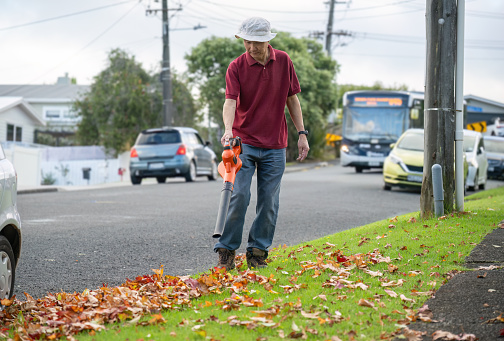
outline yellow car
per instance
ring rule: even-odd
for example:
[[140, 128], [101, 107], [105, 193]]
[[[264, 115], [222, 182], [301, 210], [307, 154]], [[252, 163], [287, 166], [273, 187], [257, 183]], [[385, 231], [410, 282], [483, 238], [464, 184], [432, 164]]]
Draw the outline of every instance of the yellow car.
[[[423, 177], [424, 138], [424, 129], [407, 129], [401, 136], [396, 143], [391, 145], [392, 149], [390, 153], [385, 159], [383, 168], [384, 190], [390, 190], [394, 187], [413, 188], [421, 188]], [[464, 191], [466, 180], [468, 166], [464, 156]]]

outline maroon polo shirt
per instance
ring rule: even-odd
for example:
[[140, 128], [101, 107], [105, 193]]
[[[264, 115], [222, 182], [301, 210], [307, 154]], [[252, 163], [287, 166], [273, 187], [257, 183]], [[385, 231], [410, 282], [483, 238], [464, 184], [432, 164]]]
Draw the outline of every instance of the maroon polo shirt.
[[270, 58], [264, 66], [257, 62], [246, 52], [230, 63], [226, 76], [226, 99], [232, 99], [237, 100], [237, 105], [233, 127], [233, 134], [242, 138], [243, 143], [262, 148], [279, 149], [287, 147], [287, 124], [285, 116], [285, 108], [287, 97], [297, 94], [301, 91], [298, 79], [291, 60], [287, 53], [274, 49], [269, 45]]

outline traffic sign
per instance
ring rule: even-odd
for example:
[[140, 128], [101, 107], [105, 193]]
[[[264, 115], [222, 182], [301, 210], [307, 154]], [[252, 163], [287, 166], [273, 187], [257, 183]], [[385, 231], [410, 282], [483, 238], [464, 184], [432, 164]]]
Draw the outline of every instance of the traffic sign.
[[482, 121], [480, 122], [476, 122], [469, 124], [467, 124], [467, 129], [470, 130], [481, 132], [486, 132], [487, 128], [487, 124], [486, 121]]

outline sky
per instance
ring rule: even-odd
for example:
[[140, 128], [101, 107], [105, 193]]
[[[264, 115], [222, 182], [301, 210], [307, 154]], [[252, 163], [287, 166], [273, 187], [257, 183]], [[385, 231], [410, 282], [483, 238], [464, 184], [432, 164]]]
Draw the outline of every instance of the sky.
[[[75, 77], [78, 84], [87, 85], [92, 83], [94, 77], [107, 67], [107, 56], [112, 49], [120, 48], [132, 55], [148, 71], [159, 70], [162, 57], [162, 13], [148, 14], [148, 10], [161, 9], [161, 1], [147, 0], [0, 0], [0, 84], [54, 84], [59, 76]], [[336, 80], [340, 84], [371, 85], [378, 81], [387, 86], [406, 85], [409, 90], [424, 91], [426, 62], [426, 26], [425, 22], [426, 0], [338, 0], [335, 6], [333, 32], [345, 32], [345, 36], [332, 35], [332, 55], [341, 67]], [[212, 37], [233, 37], [243, 19], [254, 16], [261, 16], [269, 20], [274, 30], [288, 32], [297, 37], [310, 37], [326, 30], [329, 16], [329, 6], [327, 0], [258, 0], [250, 1], [228, 0], [169, 0], [170, 52], [171, 67], [180, 73], [186, 71], [185, 56], [202, 41]], [[504, 0], [466, 0], [465, 31], [464, 93], [504, 103]], [[274, 48], [274, 39], [270, 42]], [[325, 40], [319, 42], [325, 46]]]

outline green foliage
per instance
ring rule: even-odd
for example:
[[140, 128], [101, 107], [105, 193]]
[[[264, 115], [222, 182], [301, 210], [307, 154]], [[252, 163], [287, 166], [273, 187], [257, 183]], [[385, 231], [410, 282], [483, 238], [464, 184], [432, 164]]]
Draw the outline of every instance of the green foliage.
[[[275, 48], [287, 52], [293, 61], [301, 85], [302, 93], [298, 94], [301, 104], [305, 126], [310, 131], [309, 140], [311, 149], [309, 157], [319, 157], [323, 151], [326, 126], [326, 118], [336, 105], [336, 88], [334, 82], [335, 75], [338, 69], [338, 64], [324, 53], [322, 45], [311, 39], [305, 38], [295, 38], [286, 33], [281, 32], [269, 43]], [[190, 54], [185, 57], [188, 62], [189, 81], [199, 87], [201, 103], [207, 105], [211, 119], [222, 128], [222, 109], [225, 98], [225, 75], [229, 63], [246, 51], [245, 50], [241, 39], [210, 37], [192, 49]], [[298, 134], [293, 124], [289, 124], [289, 143], [287, 154], [289, 160], [295, 159], [298, 154], [297, 142]], [[288, 116], [287, 121], [291, 121]]]
[[56, 180], [53, 173], [51, 172], [44, 174], [44, 173], [41, 169], [41, 172], [42, 178], [41, 185], [51, 185], [55, 184]]
[[208, 107], [208, 111], [212, 121], [220, 125], [222, 124], [222, 109], [225, 98], [225, 78], [228, 65], [236, 58], [240, 55], [245, 52], [243, 45], [240, 40], [228, 38], [219, 38], [214, 36], [201, 42], [196, 47], [192, 48], [190, 54], [186, 55], [189, 77], [189, 81], [198, 87], [200, 95], [200, 105]]
[[160, 114], [162, 102], [160, 94], [152, 89], [150, 76], [135, 59], [120, 49], [114, 49], [109, 54], [108, 67], [96, 76], [89, 92], [82, 99], [75, 102], [74, 109], [81, 117], [76, 136], [81, 145], [102, 145], [108, 150], [112, 150], [118, 153], [128, 150], [140, 130], [159, 125], [160, 121]]
[[[134, 57], [119, 49], [110, 51], [108, 58], [108, 67], [96, 76], [89, 92], [81, 99], [74, 103], [74, 110], [79, 113], [81, 119], [76, 135], [78, 143], [82, 145], [101, 145], [110, 151], [114, 151], [116, 155], [129, 149], [140, 131], [149, 128], [157, 127], [162, 125], [162, 85], [159, 79], [159, 75], [151, 75], [145, 71], [140, 63], [136, 62]], [[174, 119], [174, 125], [195, 126], [197, 108], [189, 90], [183, 81], [179, 80], [177, 75], [172, 72], [173, 104], [175, 110]]]

